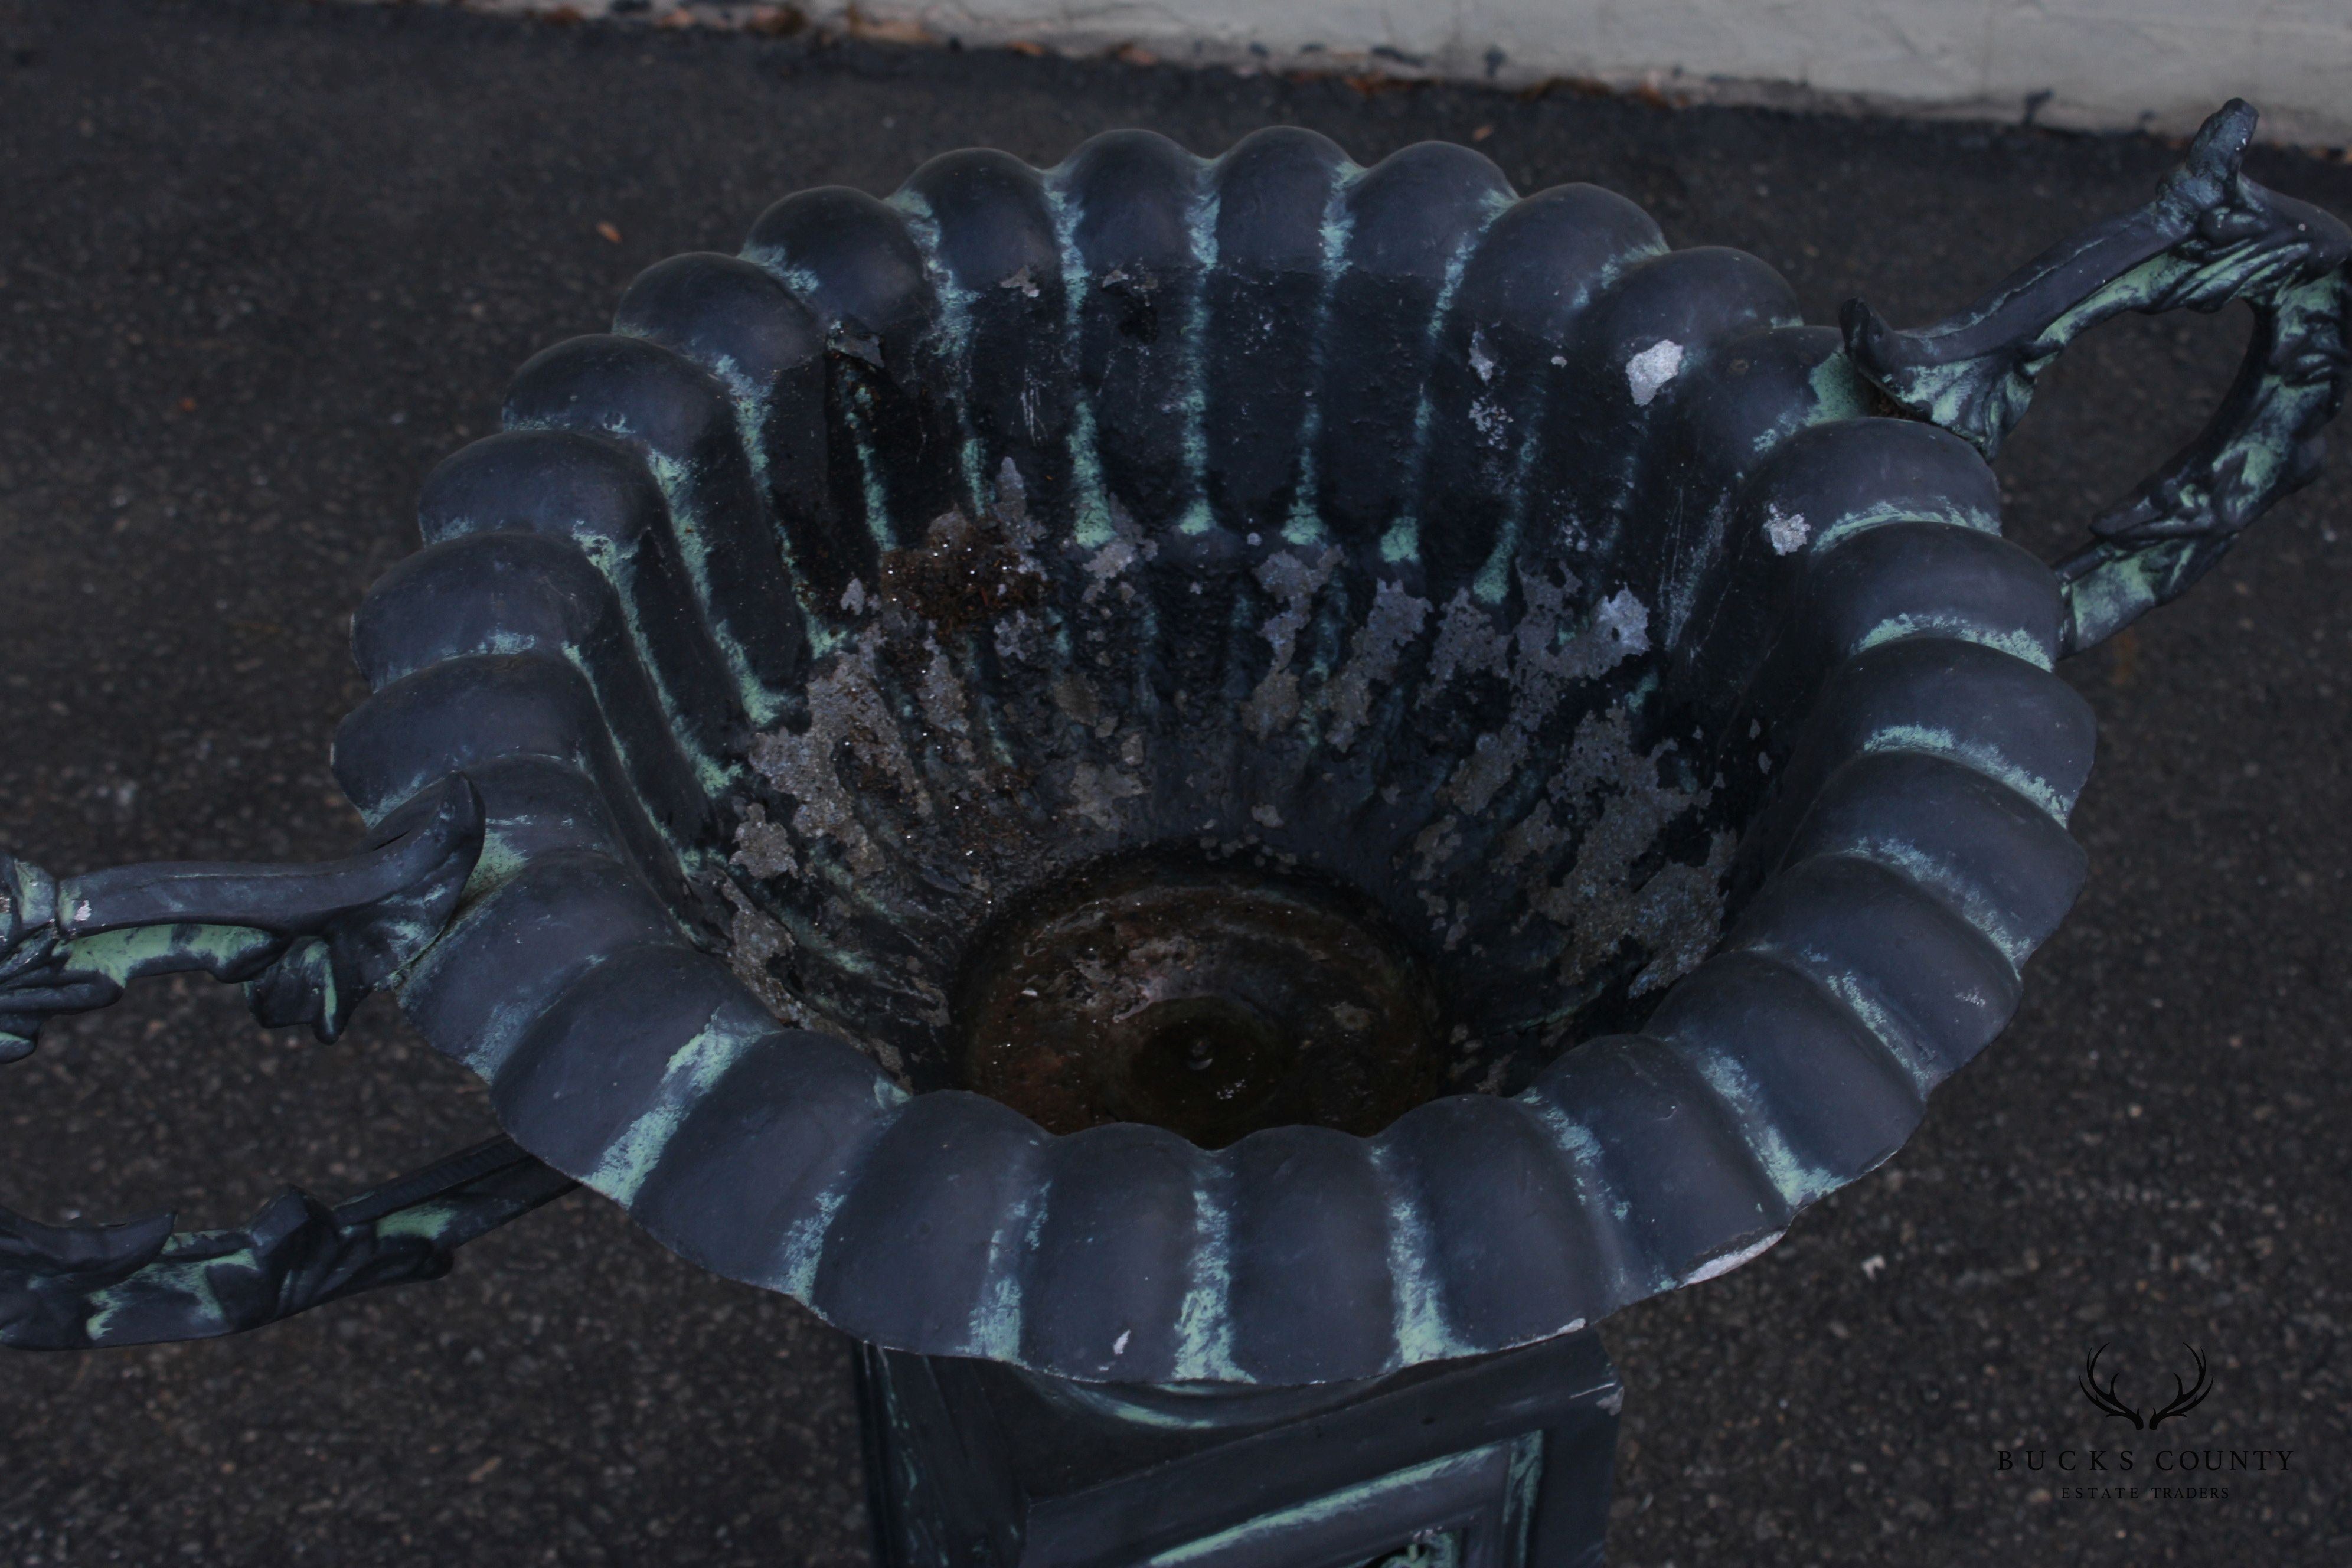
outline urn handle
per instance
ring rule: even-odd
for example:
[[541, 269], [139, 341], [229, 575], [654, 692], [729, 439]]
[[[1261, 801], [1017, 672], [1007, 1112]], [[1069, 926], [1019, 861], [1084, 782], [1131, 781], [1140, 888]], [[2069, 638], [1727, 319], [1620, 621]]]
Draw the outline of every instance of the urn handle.
[[1954, 317], [1912, 332], [1892, 329], [1858, 299], [1842, 313], [1848, 353], [1855, 367], [1904, 408], [1968, 439], [1990, 461], [2028, 407], [2039, 375], [2080, 332], [2125, 310], [2217, 310], [2232, 299], [2246, 301], [2255, 321], [2248, 353], [2221, 406], [2196, 439], [2090, 525], [2094, 542], [2057, 564], [2065, 608], [2063, 651], [2081, 652], [2183, 591], [2223, 555], [2237, 534], [2278, 500], [2315, 478], [2322, 453], [2321, 429], [2344, 402], [2347, 375], [2347, 316], [2352, 309], [2352, 233], [2335, 216], [2248, 181], [2240, 171], [2257, 118], [2244, 100], [2233, 100], [2201, 126], [2186, 157], [2147, 205], [2060, 242]]
[[242, 982], [258, 1021], [272, 1027], [308, 1023], [321, 1040], [334, 1040], [363, 996], [388, 984], [428, 946], [448, 921], [482, 848], [485, 821], [478, 794], [463, 775], [452, 775], [387, 823], [377, 845], [344, 860], [313, 865], [157, 863], [110, 868], [61, 880], [24, 861], [0, 854], [0, 1064], [29, 1055], [47, 1017], [109, 1006], [131, 980], [198, 969], [226, 982]]
[[[255, 1015], [268, 1026], [308, 1023], [321, 1039], [334, 1039], [361, 999], [392, 982], [434, 942], [450, 919], [483, 847], [483, 806], [469, 781], [454, 776], [420, 798], [363, 854], [324, 865], [268, 866], [171, 863], [124, 867], [63, 879], [0, 854], [0, 1065], [30, 1054], [47, 1018], [110, 1005], [136, 978], [196, 969], [245, 985]], [[0, 1208], [0, 1344], [36, 1350], [190, 1340], [248, 1329], [360, 1290], [445, 1275], [455, 1247], [569, 1190], [574, 1184], [499, 1138], [333, 1208], [297, 1190], [284, 1190], [242, 1229], [176, 1233], [169, 1213], [118, 1224], [46, 1226]]]

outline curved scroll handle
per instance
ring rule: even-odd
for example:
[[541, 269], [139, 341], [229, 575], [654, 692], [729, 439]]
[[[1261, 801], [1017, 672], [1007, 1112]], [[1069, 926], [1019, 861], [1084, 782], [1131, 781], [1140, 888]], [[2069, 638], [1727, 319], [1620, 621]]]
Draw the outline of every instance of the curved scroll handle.
[[454, 1248], [572, 1190], [577, 1184], [500, 1137], [331, 1209], [298, 1189], [284, 1189], [243, 1229], [174, 1234], [170, 1213], [117, 1225], [49, 1227], [0, 1209], [0, 1344], [32, 1350], [68, 1350], [183, 1341], [240, 1332], [364, 1290], [441, 1278], [452, 1268]]
[[2234, 298], [2249, 304], [2256, 321], [2247, 356], [2221, 406], [2197, 439], [2091, 525], [2095, 542], [2057, 565], [2066, 605], [2063, 652], [2081, 652], [2184, 590], [2223, 555], [2235, 535], [2278, 500], [2315, 478], [2321, 456], [2320, 430], [2344, 401], [2347, 374], [2347, 316], [2352, 310], [2352, 233], [2328, 213], [2263, 189], [2239, 173], [2257, 117], [2243, 100], [2233, 100], [2200, 128], [2185, 160], [2146, 206], [2062, 241], [1953, 318], [1914, 332], [1894, 331], [1858, 300], [1842, 314], [1849, 356], [1859, 370], [1903, 407], [1969, 439], [1989, 461], [2028, 407], [2037, 377], [2080, 332], [2124, 310], [2215, 310]]
[[[29, 1054], [48, 1017], [109, 1005], [133, 978], [190, 969], [244, 983], [255, 1015], [267, 1026], [309, 1023], [321, 1039], [335, 1038], [362, 998], [388, 984], [427, 948], [447, 924], [482, 847], [485, 820], [478, 795], [463, 776], [452, 776], [384, 825], [375, 847], [347, 860], [307, 867], [163, 863], [116, 868], [63, 880], [0, 855], [0, 1063]], [[60, 1349], [200, 1338], [244, 1330], [357, 1291], [446, 1274], [453, 1247], [570, 1189], [573, 1183], [499, 1139], [334, 1209], [289, 1188], [241, 1230], [174, 1234], [170, 1213], [118, 1225], [47, 1226], [0, 1208], [0, 1345]]]
[[308, 1023], [321, 1040], [335, 1039], [362, 997], [387, 984], [430, 944], [446, 924], [482, 849], [483, 805], [469, 781], [454, 774], [384, 825], [378, 847], [346, 860], [313, 865], [157, 863], [112, 868], [59, 881], [29, 864], [0, 855], [0, 1064], [29, 1055], [47, 1017], [110, 1005], [133, 978], [199, 969], [225, 981], [244, 983], [256, 1017], [272, 1027]]

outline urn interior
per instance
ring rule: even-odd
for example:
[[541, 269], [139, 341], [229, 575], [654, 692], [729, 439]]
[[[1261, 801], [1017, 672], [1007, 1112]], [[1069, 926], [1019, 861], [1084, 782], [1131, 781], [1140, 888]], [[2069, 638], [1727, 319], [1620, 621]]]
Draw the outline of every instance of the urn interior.
[[548, 349], [516, 376], [500, 433], [445, 462], [421, 503], [427, 547], [377, 584], [355, 628], [373, 696], [340, 734], [338, 772], [383, 833], [453, 771], [482, 791], [488, 842], [456, 926], [404, 981], [403, 1005], [435, 1044], [480, 1070], [515, 1137], [718, 1271], [791, 1291], [869, 1341], [1108, 1381], [1326, 1382], [1542, 1339], [1768, 1246], [1796, 1209], [1893, 1152], [1935, 1085], [2007, 1021], [2021, 961], [2072, 900], [2082, 862], [2062, 825], [2090, 762], [2090, 716], [2051, 669], [2062, 631], [2056, 579], [2000, 536], [1993, 478], [1969, 445], [1880, 400], [1764, 263], [1728, 248], [1672, 249], [1632, 203], [1583, 184], [1518, 198], [1480, 154], [1427, 143], [1361, 170], [1312, 132], [1273, 130], [1208, 163], [1142, 132], [1097, 137], [1050, 172], [984, 151], [935, 159], [887, 201], [837, 188], [794, 195], [760, 218], [741, 256], [677, 257], [632, 285], [613, 331]]

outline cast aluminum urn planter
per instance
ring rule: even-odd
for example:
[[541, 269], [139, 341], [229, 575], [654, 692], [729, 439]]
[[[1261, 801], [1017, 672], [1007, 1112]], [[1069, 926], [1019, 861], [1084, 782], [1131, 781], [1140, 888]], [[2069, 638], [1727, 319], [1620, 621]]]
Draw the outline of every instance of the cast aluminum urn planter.
[[[2345, 381], [2346, 229], [2240, 177], [2252, 111], [2231, 104], [2148, 205], [2060, 245], [1949, 322], [1903, 333], [1853, 305], [1842, 330], [1802, 324], [1781, 279], [1735, 249], [1670, 249], [1638, 207], [1587, 184], [1518, 196], [1477, 153], [1426, 142], [1363, 170], [1311, 132], [1265, 130], [1210, 163], [1139, 132], [1097, 136], [1050, 172], [986, 151], [936, 158], [888, 200], [827, 188], [772, 207], [738, 256], [680, 256], [635, 281], [610, 333], [560, 343], [521, 368], [497, 435], [450, 457], [425, 485], [422, 549], [372, 589], [353, 640], [373, 693], [336, 735], [336, 773], [375, 831], [354, 859], [324, 868], [143, 866], [62, 879], [6, 861], [0, 1034], [28, 1051], [43, 1016], [110, 1002], [132, 977], [194, 967], [247, 984], [263, 1020], [334, 1030], [367, 991], [387, 987], [431, 1044], [482, 1075], [509, 1138], [335, 1209], [289, 1193], [246, 1231], [173, 1235], [170, 1223], [0, 1228], [0, 1341], [35, 1348], [122, 1344], [243, 1329], [358, 1289], [443, 1272], [457, 1243], [583, 1182], [698, 1265], [794, 1297], [866, 1343], [878, 1465], [928, 1465], [903, 1367], [941, 1357], [928, 1398], [952, 1426], [960, 1366], [1155, 1431], [1253, 1388], [1259, 1428], [1362, 1386], [1394, 1401], [1497, 1352], [1582, 1343], [1559, 1397], [1615, 1409], [1589, 1327], [1627, 1303], [1736, 1268], [1904, 1142], [1932, 1089], [1997, 1036], [2084, 873], [2065, 822], [2092, 762], [2093, 716], [2052, 667], [2185, 588], [2257, 513], [2310, 477]], [[2112, 313], [2248, 301], [2252, 347], [2213, 425], [2054, 570], [2002, 538], [1990, 458], [2064, 344]], [[1455, 1449], [1489, 1457], [1465, 1562], [1569, 1561], [1527, 1517], [1528, 1461], [1506, 1429]], [[1166, 1522], [1045, 1561], [1156, 1561], [1182, 1543]], [[1322, 1562], [1229, 1530], [1200, 1562]], [[907, 1523], [900, 1555], [981, 1560]]]

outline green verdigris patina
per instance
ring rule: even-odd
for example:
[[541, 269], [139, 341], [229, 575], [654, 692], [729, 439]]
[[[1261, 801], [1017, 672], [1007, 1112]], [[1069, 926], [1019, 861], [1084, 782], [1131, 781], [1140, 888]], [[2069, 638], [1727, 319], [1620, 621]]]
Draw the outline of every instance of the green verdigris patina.
[[[24, 862], [0, 856], [0, 1062], [29, 1055], [47, 1018], [108, 1005], [135, 979], [190, 970], [244, 984], [257, 1017], [274, 1027], [308, 1023], [322, 1041], [336, 1038], [362, 998], [390, 982], [442, 931], [481, 849], [483, 811], [470, 784], [452, 777], [385, 843], [353, 858], [320, 866], [141, 865], [60, 879]], [[243, 1228], [176, 1234], [169, 1213], [110, 1226], [47, 1226], [0, 1209], [0, 1343], [28, 1349], [73, 1349], [206, 1337], [237, 1331], [364, 1289], [446, 1274], [454, 1247], [569, 1189], [573, 1184], [499, 1138], [332, 1209], [300, 1191], [284, 1190]]]
[[[1740, 1267], [1910, 1135], [1932, 1090], [1998, 1036], [2084, 869], [2064, 825], [2088, 772], [2095, 721], [2053, 666], [2184, 588], [2256, 513], [2308, 477], [2346, 377], [2344, 226], [2240, 177], [2252, 112], [2231, 105], [2148, 206], [2060, 246], [1950, 322], [1896, 333], [1857, 304], [1840, 332], [1804, 325], [1784, 279], [1735, 250], [1672, 250], [1646, 214], [1592, 186], [1517, 195], [1488, 160], [1430, 142], [1362, 169], [1312, 132], [1273, 127], [1211, 162], [1145, 132], [1111, 132], [1047, 171], [981, 149], [934, 159], [887, 202], [838, 187], [777, 203], [739, 255], [672, 258], [633, 283], [609, 332], [551, 347], [517, 375], [497, 434], [437, 468], [420, 508], [427, 546], [377, 584], [352, 628], [372, 697], [338, 733], [336, 772], [379, 847], [327, 868], [137, 867], [62, 881], [0, 859], [0, 1061], [29, 1050], [42, 1017], [106, 1005], [136, 977], [193, 968], [247, 984], [257, 1016], [333, 1037], [362, 995], [392, 984], [425, 1039], [487, 1080], [503, 1139], [332, 1210], [289, 1191], [244, 1230], [173, 1236], [170, 1220], [47, 1228], [0, 1212], [0, 1343], [55, 1348], [206, 1336], [447, 1268], [453, 1247], [583, 1182], [712, 1272], [792, 1295], [860, 1340], [886, 1562], [994, 1562], [1471, 1568], [1597, 1558], [1618, 1403], [1590, 1325], [1633, 1301]], [[2254, 352], [2209, 431], [2053, 572], [2001, 536], [1992, 457], [2047, 363], [2109, 315], [2250, 303]]]
[[2066, 610], [2063, 651], [2083, 650], [2180, 593], [2217, 562], [2241, 531], [2278, 500], [2314, 479], [2321, 458], [2318, 431], [2341, 405], [2352, 290], [2347, 228], [2328, 215], [2247, 181], [2240, 171], [2257, 116], [2243, 100], [2233, 100], [2202, 127], [2184, 161], [2146, 206], [2064, 240], [1950, 320], [1912, 333], [1894, 331], [1857, 300], [1843, 318], [1851, 357], [1865, 374], [1904, 407], [1967, 439], [1990, 461], [2029, 406], [2038, 377], [2079, 334], [2123, 311], [2215, 310], [2234, 299], [2248, 303], [2254, 330], [2238, 376], [2207, 428], [2126, 500], [2093, 521], [2094, 542], [2059, 565]]

